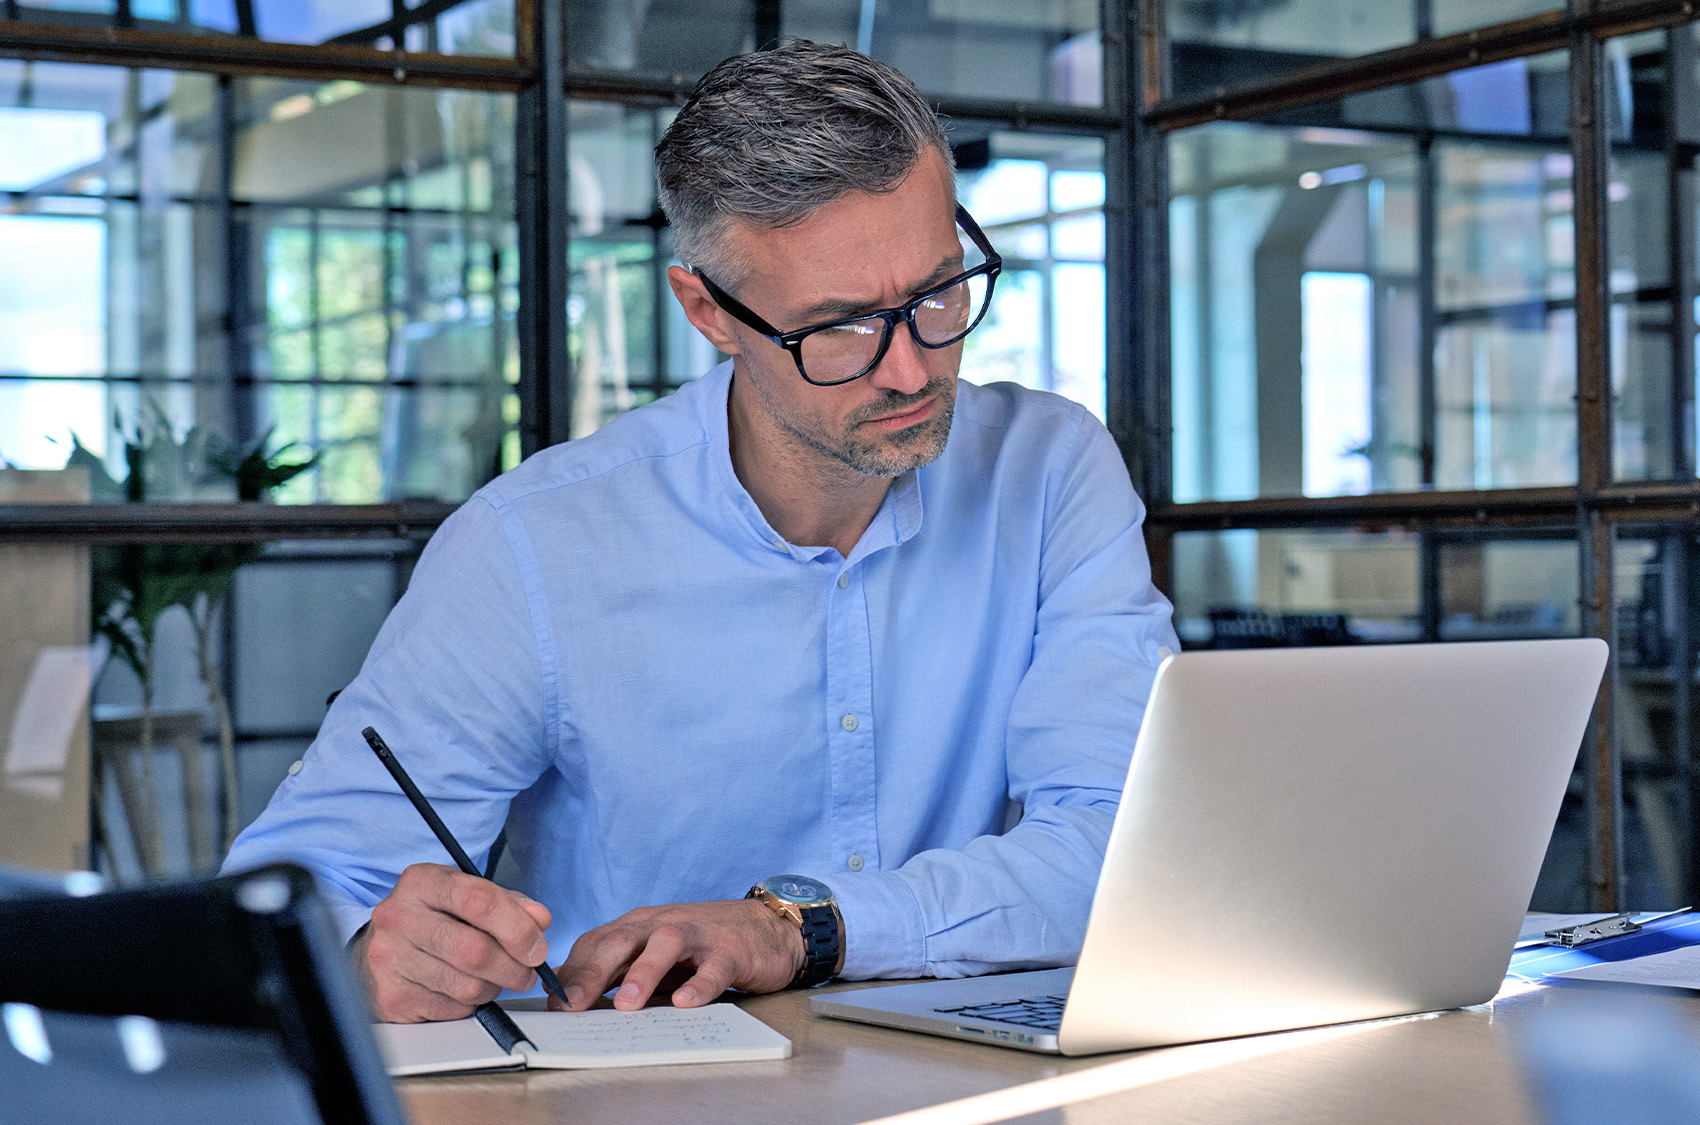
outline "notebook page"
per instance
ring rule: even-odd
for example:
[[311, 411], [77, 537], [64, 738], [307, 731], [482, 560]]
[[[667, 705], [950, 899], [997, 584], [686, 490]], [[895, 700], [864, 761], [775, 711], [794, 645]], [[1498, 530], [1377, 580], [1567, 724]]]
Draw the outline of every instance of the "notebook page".
[[482, 1070], [521, 1066], [524, 1062], [523, 1054], [506, 1054], [476, 1019], [470, 1017], [463, 1020], [412, 1024], [374, 1023], [373, 1031], [388, 1072], [393, 1077], [471, 1070]]
[[510, 1015], [538, 1050], [525, 1055], [528, 1066], [544, 1068], [594, 1068], [688, 1063], [784, 1059], [791, 1055], [791, 1041], [731, 1003], [720, 1003], [694, 1009], [658, 1007], [629, 1012], [601, 1008], [581, 1013], [510, 1011]]

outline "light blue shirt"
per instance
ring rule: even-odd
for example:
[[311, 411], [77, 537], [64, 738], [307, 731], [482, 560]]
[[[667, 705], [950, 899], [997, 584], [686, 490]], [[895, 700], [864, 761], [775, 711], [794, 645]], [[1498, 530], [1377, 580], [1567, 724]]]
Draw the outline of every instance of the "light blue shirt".
[[[232, 848], [228, 868], [292, 858], [315, 871], [351, 936], [410, 863], [450, 861], [358, 733], [373, 724], [480, 866], [503, 824], [519, 875], [509, 883], [552, 909], [551, 957], [559, 961], [579, 935], [642, 905], [740, 898], [759, 879], [792, 871], [820, 879], [834, 890], [844, 918], [847, 978], [941, 976], [1073, 963], [1080, 947], [1095, 884], [1155, 668], [1176, 647], [1169, 602], [1152, 586], [1139, 501], [1108, 431], [1076, 403], [1014, 386], [961, 384], [947, 449], [936, 462], [898, 478], [852, 554], [785, 542], [735, 477], [727, 442], [728, 363], [668, 398], [619, 418], [594, 435], [545, 450], [478, 491], [434, 536], [355, 680], [337, 699], [302, 764]], [[1006, 799], [1022, 813], [1006, 832]]]

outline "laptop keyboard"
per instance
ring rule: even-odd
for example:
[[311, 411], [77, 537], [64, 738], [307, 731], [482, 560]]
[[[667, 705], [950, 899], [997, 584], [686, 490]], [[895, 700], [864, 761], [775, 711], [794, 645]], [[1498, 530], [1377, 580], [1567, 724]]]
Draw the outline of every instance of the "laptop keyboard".
[[1040, 996], [1014, 1000], [950, 1008], [933, 1009], [942, 1014], [960, 1015], [1044, 1030], [1058, 1030], [1066, 1000], [1066, 996]]

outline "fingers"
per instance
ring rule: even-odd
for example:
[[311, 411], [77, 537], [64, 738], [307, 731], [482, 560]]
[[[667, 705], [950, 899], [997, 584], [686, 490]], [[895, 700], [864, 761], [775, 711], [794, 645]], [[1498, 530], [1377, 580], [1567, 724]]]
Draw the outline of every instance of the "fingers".
[[[514, 897], [520, 907], [531, 917], [533, 922], [540, 931], [546, 931], [552, 922], [552, 914], [545, 906], [517, 892], [507, 892]], [[544, 957], [530, 964], [536, 965], [542, 963], [547, 954], [545, 949]]]
[[677, 1006], [691, 1007], [709, 1003], [730, 987], [753, 992], [777, 991], [789, 985], [801, 960], [802, 940], [795, 926], [759, 903], [737, 900], [640, 909], [580, 937], [559, 972], [572, 1011], [586, 1010], [604, 992], [619, 983], [613, 1006], [626, 1011], [641, 1007], [671, 980], [688, 977], [681, 986], [665, 994]]
[[641, 953], [632, 961], [614, 998], [615, 1007], [622, 1010], [635, 1010], [645, 1005], [664, 976], [680, 963], [688, 944], [695, 946], [695, 934], [688, 934], [676, 925], [663, 925], [650, 932]]
[[728, 955], [716, 954], [707, 958], [694, 975], [672, 993], [671, 1000], [676, 1007], [687, 1008], [700, 1006], [710, 1003], [732, 986], [737, 973], [737, 963]]
[[387, 960], [380, 951], [373, 961], [388, 970], [381, 973], [375, 968], [374, 975], [381, 980], [380, 995], [385, 1009], [403, 1015], [406, 1022], [465, 1018], [479, 1005], [495, 998], [503, 987], [462, 971], [420, 950], [403, 947]]
[[629, 916], [585, 934], [575, 942], [566, 961], [559, 968], [557, 973], [572, 1011], [584, 1011], [624, 973], [644, 944], [644, 935], [638, 928], [626, 926]]
[[421, 892], [432, 907], [464, 921], [493, 937], [510, 959], [529, 968], [543, 962], [549, 952], [542, 932], [549, 922], [549, 912], [538, 903], [486, 880], [445, 867], [421, 864], [414, 867], [427, 869], [419, 876]]
[[538, 903], [486, 881], [440, 865], [417, 864], [404, 871], [394, 891], [375, 907], [368, 930], [354, 946], [378, 1018], [398, 1022], [466, 1017], [477, 1004], [493, 999], [503, 989], [529, 989], [535, 978], [533, 967], [547, 958], [543, 929], [549, 922], [549, 912]]

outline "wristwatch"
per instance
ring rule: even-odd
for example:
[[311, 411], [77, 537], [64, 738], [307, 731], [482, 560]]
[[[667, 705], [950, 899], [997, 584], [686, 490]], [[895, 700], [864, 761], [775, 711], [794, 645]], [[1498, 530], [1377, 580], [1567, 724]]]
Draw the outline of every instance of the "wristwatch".
[[828, 980], [842, 968], [843, 960], [842, 920], [832, 893], [822, 882], [794, 874], [782, 874], [767, 879], [752, 887], [745, 898], [757, 900], [798, 926], [802, 935], [804, 947], [804, 962], [789, 987], [812, 987]]

